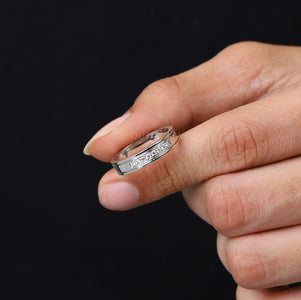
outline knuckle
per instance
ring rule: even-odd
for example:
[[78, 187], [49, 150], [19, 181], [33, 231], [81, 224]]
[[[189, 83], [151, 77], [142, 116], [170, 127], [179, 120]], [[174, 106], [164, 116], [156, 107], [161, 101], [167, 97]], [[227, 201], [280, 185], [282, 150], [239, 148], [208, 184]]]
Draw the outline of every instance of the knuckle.
[[212, 135], [212, 140], [210, 141], [211, 151], [213, 158], [216, 163], [223, 164], [225, 171], [230, 171], [253, 166], [264, 160], [267, 154], [267, 140], [263, 130], [258, 129], [254, 126], [250, 126], [247, 122], [241, 121], [237, 121], [221, 127], [217, 130], [216, 135]]
[[226, 246], [226, 254], [228, 266], [231, 273], [233, 277], [237, 284], [245, 288], [255, 289], [262, 288], [266, 284], [267, 280], [266, 266], [265, 263], [258, 253], [252, 249], [252, 241], [248, 237], [238, 238], [230, 239]]
[[[264, 71], [271, 65], [270, 61], [274, 59], [269, 46], [265, 44], [254, 42], [240, 42], [229, 46], [222, 51], [218, 57], [220, 57], [219, 64], [219, 70], [223, 77], [226, 78], [227, 84], [233, 88], [231, 89], [241, 88], [242, 83], [245, 85], [244, 92], [247, 97], [258, 97], [259, 94], [264, 92], [269, 85], [269, 80], [268, 82], [264, 75]], [[256, 86], [256, 90], [254, 90], [254, 86]]]
[[235, 43], [225, 48], [221, 53], [225, 55], [234, 61], [241, 62], [242, 60], [245, 62], [251, 61], [254, 62], [254, 60], [259, 61], [263, 63], [267, 57], [268, 53], [269, 53], [267, 45], [262, 43], [251, 41], [245, 41], [241, 42]]
[[169, 77], [162, 79], [156, 81], [147, 86], [143, 92], [143, 96], [160, 97], [169, 97], [179, 93], [181, 89], [181, 85], [179, 79], [175, 76], [171, 76], [173, 77]]
[[213, 227], [218, 231], [224, 234], [224, 235], [231, 236], [239, 234], [246, 223], [244, 210], [245, 210], [243, 202], [238, 189], [230, 182], [223, 178], [225, 176], [221, 176], [217, 177], [210, 180], [205, 184], [204, 184], [207, 209], [209, 218]]

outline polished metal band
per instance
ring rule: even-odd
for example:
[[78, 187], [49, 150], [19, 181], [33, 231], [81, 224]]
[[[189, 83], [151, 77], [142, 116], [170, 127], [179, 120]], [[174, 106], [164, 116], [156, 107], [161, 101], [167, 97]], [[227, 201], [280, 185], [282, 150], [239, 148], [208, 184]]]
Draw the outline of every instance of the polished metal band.
[[177, 143], [179, 138], [176, 134], [172, 126], [166, 126], [168, 127], [161, 128], [150, 133], [149, 133], [135, 142], [129, 145], [119, 152], [111, 163], [120, 175], [125, 175], [136, 171], [142, 168], [155, 161], [170, 151]]

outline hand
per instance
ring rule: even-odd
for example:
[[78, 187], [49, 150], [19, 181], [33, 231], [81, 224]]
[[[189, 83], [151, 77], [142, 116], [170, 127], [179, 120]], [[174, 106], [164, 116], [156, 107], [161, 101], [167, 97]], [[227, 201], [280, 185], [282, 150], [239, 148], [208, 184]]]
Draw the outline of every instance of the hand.
[[219, 258], [238, 284], [237, 299], [288, 299], [301, 299], [301, 287], [288, 289], [285, 285], [301, 281], [301, 48], [269, 45], [252, 42], [243, 42], [228, 47], [211, 60], [187, 72], [155, 82], [143, 91], [127, 114], [105, 128], [94, 137], [85, 150], [99, 160], [108, 161], [122, 148], [150, 131], [169, 124], [173, 125], [177, 132], [182, 132], [179, 144], [169, 153], [153, 164], [127, 176], [119, 176], [115, 170], [111, 170], [103, 176], [99, 184], [100, 201], [107, 208], [121, 210], [132, 208], [154, 201], [181, 190], [188, 205], [196, 214], [216, 228], [218, 232], [217, 245]]

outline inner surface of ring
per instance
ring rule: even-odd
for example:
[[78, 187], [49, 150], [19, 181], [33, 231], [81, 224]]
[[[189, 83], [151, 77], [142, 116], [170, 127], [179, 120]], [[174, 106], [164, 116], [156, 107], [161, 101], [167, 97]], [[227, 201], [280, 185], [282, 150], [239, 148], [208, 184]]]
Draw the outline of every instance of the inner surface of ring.
[[159, 141], [166, 135], [170, 128], [166, 127], [149, 133], [126, 147], [116, 156], [114, 160], [117, 161], [123, 160], [128, 158], [146, 149], [155, 144]]

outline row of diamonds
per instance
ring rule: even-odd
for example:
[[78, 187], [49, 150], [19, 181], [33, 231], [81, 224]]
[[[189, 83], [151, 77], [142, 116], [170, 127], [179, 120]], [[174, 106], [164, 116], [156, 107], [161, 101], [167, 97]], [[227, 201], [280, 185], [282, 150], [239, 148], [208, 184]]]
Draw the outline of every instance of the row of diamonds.
[[161, 154], [167, 151], [170, 145], [168, 144], [171, 142], [164, 142], [163, 144], [155, 149], [154, 149], [146, 154], [144, 154], [140, 156], [133, 159], [129, 164], [130, 168], [135, 168], [140, 164], [142, 164], [150, 162], [152, 159], [154, 157]]

